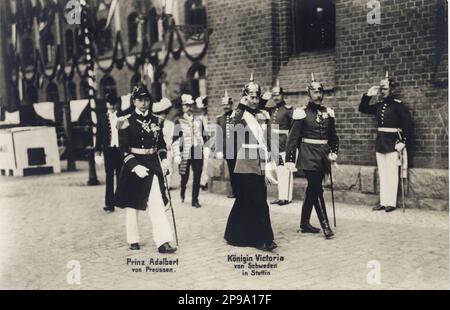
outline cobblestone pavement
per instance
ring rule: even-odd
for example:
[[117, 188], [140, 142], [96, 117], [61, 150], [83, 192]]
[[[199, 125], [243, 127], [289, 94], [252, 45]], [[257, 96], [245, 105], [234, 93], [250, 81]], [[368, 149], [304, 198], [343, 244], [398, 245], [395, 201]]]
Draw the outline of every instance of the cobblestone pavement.
[[[223, 235], [232, 200], [202, 191], [200, 198], [203, 207], [199, 209], [190, 208], [190, 201], [181, 204], [177, 190], [172, 191], [180, 241], [178, 252], [170, 256], [158, 254], [152, 240], [151, 224], [146, 216], [140, 217], [142, 249], [136, 252], [128, 250], [125, 237], [125, 213], [122, 209], [107, 215], [102, 210], [104, 186], [86, 187], [87, 170], [61, 174], [21, 178], [1, 177], [0, 206], [0, 289], [299, 289], [449, 289], [449, 245], [448, 212], [409, 210], [405, 213], [398, 211], [392, 213], [374, 212], [367, 206], [337, 204], [337, 224], [335, 240], [325, 240], [322, 235], [306, 235], [297, 233], [301, 202], [297, 201], [287, 206], [271, 206], [271, 218], [278, 249], [268, 257], [277, 259], [282, 256], [285, 260], [269, 262], [273, 268], [256, 269], [260, 275], [251, 275], [257, 254], [267, 254], [251, 248], [237, 248], [226, 245]], [[150, 266], [149, 259], [163, 258], [178, 259], [178, 265], [173, 266], [173, 272], [146, 272], [146, 268], [156, 269], [161, 266]], [[228, 261], [229, 255], [252, 258], [250, 265]], [[127, 265], [127, 259], [146, 260], [146, 266]], [[71, 277], [80, 270], [80, 284], [69, 284]], [[72, 260], [79, 261], [80, 269], [67, 264]], [[132, 270], [142, 267], [142, 273]], [[313, 225], [318, 223], [313, 214]], [[234, 265], [245, 265], [242, 270]], [[329, 203], [329, 215], [333, 214]], [[100, 172], [99, 179], [104, 179]]]

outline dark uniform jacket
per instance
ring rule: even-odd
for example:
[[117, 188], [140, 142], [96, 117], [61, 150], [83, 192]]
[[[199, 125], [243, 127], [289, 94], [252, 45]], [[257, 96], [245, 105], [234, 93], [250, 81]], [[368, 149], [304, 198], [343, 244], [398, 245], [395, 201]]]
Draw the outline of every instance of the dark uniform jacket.
[[[270, 116], [267, 111], [256, 109], [252, 109], [245, 105], [239, 104], [237, 108], [232, 114], [234, 128], [237, 138], [237, 155], [234, 173], [239, 174], [248, 174], [265, 175], [264, 169], [265, 167], [265, 163], [269, 161], [270, 153], [270, 135], [266, 134], [270, 131]], [[251, 127], [255, 128], [258, 123], [262, 138], [258, 140], [254, 133], [256, 132], [250, 129]], [[248, 112], [257, 122], [249, 122], [245, 119], [249, 116], [244, 113]]]
[[[320, 105], [320, 106], [310, 102], [307, 106], [295, 109], [293, 115], [293, 122], [289, 133], [286, 150], [286, 161], [295, 163], [295, 159], [297, 148], [299, 151], [298, 159], [296, 165], [297, 169], [303, 170], [328, 172], [330, 164], [328, 157], [330, 152], [337, 154], [339, 145], [339, 139], [336, 133], [335, 124], [335, 118], [334, 111], [330, 108]], [[301, 141], [304, 139], [327, 140], [326, 144], [314, 144]]]
[[235, 132], [233, 130], [232, 118], [231, 116], [233, 112], [231, 109], [230, 111], [218, 116], [217, 115], [216, 124], [218, 128], [216, 128], [215, 138], [216, 152], [222, 152], [225, 159], [231, 159], [235, 158], [237, 153]]
[[[153, 175], [158, 175], [160, 187], [165, 205], [168, 201], [165, 192], [164, 181], [160, 161], [166, 158], [167, 152], [159, 117], [149, 112], [146, 116], [134, 112], [119, 125], [119, 140], [120, 148], [124, 155], [124, 165], [120, 174], [118, 184], [116, 191], [116, 202], [118, 206], [123, 208], [129, 207], [141, 210], [145, 210], [153, 179]], [[149, 176], [145, 178], [141, 178], [132, 171], [138, 165], [142, 165], [149, 169]], [[132, 148], [151, 150], [150, 154], [138, 154], [132, 152]]]
[[[293, 110], [292, 106], [287, 106], [283, 100], [274, 108], [270, 110], [271, 118], [271, 122], [272, 132], [278, 135], [279, 147], [279, 152], [286, 152], [286, 145], [289, 129], [291, 125], [292, 121]], [[274, 125], [278, 125], [278, 129], [276, 129]]]
[[371, 97], [363, 94], [359, 107], [359, 111], [367, 114], [376, 115], [377, 127], [400, 129], [402, 132], [386, 132], [378, 131], [375, 146], [376, 152], [383, 153], [395, 152], [395, 144], [400, 141], [407, 145], [411, 141], [412, 121], [410, 113], [401, 100], [395, 99], [393, 97], [389, 97], [370, 106]]

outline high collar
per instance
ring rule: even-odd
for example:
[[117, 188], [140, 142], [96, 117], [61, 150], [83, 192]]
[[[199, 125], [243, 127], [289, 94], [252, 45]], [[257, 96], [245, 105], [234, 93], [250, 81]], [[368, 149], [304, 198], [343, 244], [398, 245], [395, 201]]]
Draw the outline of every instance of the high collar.
[[192, 115], [194, 114], [189, 115], [188, 113], [184, 113], [183, 116], [183, 118], [189, 121], [193, 121], [194, 116]]
[[147, 117], [149, 114], [149, 110], [148, 110], [144, 113], [139, 110], [140, 109], [135, 108], [135, 113], [140, 116], [145, 117]]
[[314, 103], [310, 101], [307, 106], [311, 109], [315, 111], [318, 111], [323, 109], [324, 107], [323, 105], [319, 105]]

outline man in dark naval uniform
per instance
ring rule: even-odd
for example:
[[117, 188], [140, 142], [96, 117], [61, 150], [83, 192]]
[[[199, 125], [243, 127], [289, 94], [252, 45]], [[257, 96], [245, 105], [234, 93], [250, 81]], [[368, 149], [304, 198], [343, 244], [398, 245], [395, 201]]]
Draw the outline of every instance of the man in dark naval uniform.
[[[312, 75], [312, 81], [307, 89], [309, 97], [309, 102], [307, 106], [295, 109], [293, 115], [293, 123], [289, 132], [286, 150], [287, 163], [285, 165], [289, 170], [294, 171], [298, 168], [304, 171], [308, 182], [301, 214], [300, 231], [303, 233], [317, 233], [321, 230], [310, 225], [310, 218], [313, 205], [326, 239], [330, 239], [334, 234], [330, 227], [323, 195], [322, 183], [325, 175], [331, 170], [331, 162], [336, 161], [337, 157], [339, 140], [335, 128], [335, 115], [333, 109], [323, 106], [322, 102], [324, 94], [323, 87], [321, 83], [314, 81], [314, 75]], [[295, 164], [295, 156], [298, 148], [299, 153], [296, 167]]]
[[[359, 107], [360, 112], [376, 116], [377, 125], [378, 127], [375, 147], [378, 170], [380, 181], [380, 204], [372, 209], [375, 211], [382, 210], [389, 212], [396, 210], [399, 173], [398, 175], [398, 166], [399, 158], [402, 165], [407, 166], [407, 160], [406, 147], [410, 145], [411, 140], [412, 122], [411, 116], [408, 110], [402, 101], [394, 98], [393, 94], [396, 84], [386, 73], [386, 78], [380, 81], [380, 85], [371, 87], [367, 93], [363, 95]], [[374, 101], [374, 104], [369, 104]]]
[[272, 138], [277, 136], [279, 157], [277, 162], [278, 190], [278, 198], [270, 203], [272, 204], [285, 205], [290, 203], [292, 201], [293, 181], [293, 173], [284, 166], [286, 159], [286, 144], [289, 131], [292, 121], [293, 110], [292, 106], [287, 105], [283, 96], [283, 90], [280, 86], [278, 79], [276, 85], [272, 90], [272, 101], [274, 106], [272, 107], [268, 103], [266, 107], [271, 116], [270, 123], [271, 121]]
[[236, 160], [236, 141], [231, 117], [233, 104], [232, 98], [228, 96], [228, 92], [225, 90], [225, 95], [222, 99], [221, 104], [223, 108], [224, 113], [217, 116], [216, 123], [217, 126], [215, 134], [216, 155], [217, 159], [221, 159], [225, 158], [227, 165], [229, 173], [230, 181], [232, 192], [227, 198], [235, 198], [236, 194], [236, 185], [234, 171]]
[[162, 174], [167, 172], [169, 164], [166, 158], [166, 146], [158, 117], [149, 111], [152, 98], [145, 85], [141, 84], [133, 88], [132, 99], [136, 108], [134, 112], [128, 116], [120, 119], [118, 123], [120, 144], [120, 148], [124, 154], [124, 164], [120, 174], [115, 196], [117, 207], [126, 208], [126, 223], [127, 239], [131, 250], [139, 250], [138, 213], [147, 209], [152, 223], [154, 241], [160, 253], [173, 253], [177, 250], [168, 243], [174, 240], [170, 224], [166, 216], [165, 207], [168, 202]]

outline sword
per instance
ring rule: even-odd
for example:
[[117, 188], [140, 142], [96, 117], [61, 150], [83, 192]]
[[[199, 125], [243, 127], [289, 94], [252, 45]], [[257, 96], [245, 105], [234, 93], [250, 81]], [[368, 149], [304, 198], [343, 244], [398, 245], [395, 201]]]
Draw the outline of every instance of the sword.
[[405, 213], [405, 195], [404, 182], [404, 178], [402, 178], [403, 162], [403, 152], [404, 151], [400, 152], [400, 159], [401, 163], [400, 168], [400, 180], [401, 184], [402, 198], [402, 205], [403, 213]]
[[[167, 172], [165, 175], [163, 172], [164, 186], [166, 188], [168, 196], [170, 209], [171, 211], [174, 229], [175, 237], [177, 246], [179, 245], [178, 240], [178, 239], [175, 216], [172, 204], [171, 196], [166, 176], [167, 176]], [[158, 159], [160, 164], [161, 169], [163, 171], [160, 157], [158, 155]]]
[[336, 220], [335, 207], [334, 192], [333, 183], [332, 170], [332, 166], [330, 161], [330, 184], [332, 199], [333, 214], [334, 222], [334, 227], [336, 227]]

